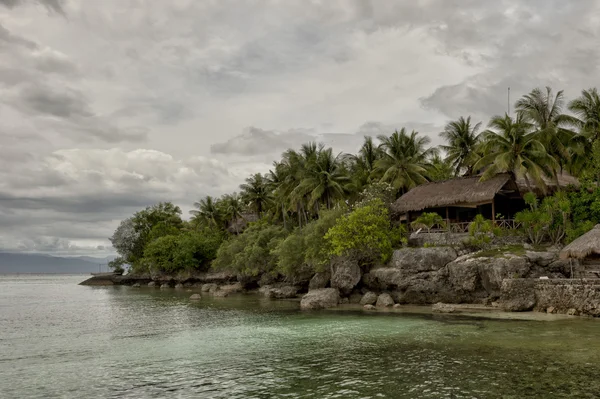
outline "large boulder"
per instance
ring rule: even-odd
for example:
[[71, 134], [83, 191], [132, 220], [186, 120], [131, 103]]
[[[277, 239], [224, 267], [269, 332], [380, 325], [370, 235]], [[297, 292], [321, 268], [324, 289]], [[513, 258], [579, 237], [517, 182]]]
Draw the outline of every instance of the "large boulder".
[[558, 260], [558, 252], [547, 252], [533, 251], [527, 250], [529, 251], [525, 251], [525, 257], [532, 263], [544, 267], [549, 265], [554, 261]]
[[534, 292], [535, 280], [531, 279], [505, 279], [502, 283], [502, 291], [499, 303], [502, 309], [508, 311], [528, 311], [533, 309], [536, 303], [535, 290]]
[[439, 303], [434, 304], [432, 307], [432, 312], [437, 313], [454, 313], [457, 311], [455, 306], [452, 305], [439, 302]]
[[264, 294], [266, 297], [279, 299], [296, 298], [299, 288], [295, 286], [284, 286], [279, 288], [269, 288], [264, 291]]
[[201, 292], [215, 292], [219, 288], [217, 284], [213, 283], [206, 283], [208, 284], [203, 284], [201, 287]]
[[309, 283], [309, 290], [313, 290], [317, 289], [326, 288], [329, 283], [330, 279], [330, 275], [331, 276], [329, 272], [318, 272], [314, 274]]
[[360, 305], [371, 305], [375, 304], [378, 298], [377, 294], [373, 292], [366, 292], [360, 300]]
[[305, 295], [303, 297], [300, 305], [301, 309], [320, 309], [333, 307], [337, 306], [340, 301], [340, 296], [338, 290], [334, 288], [324, 288], [310, 291]]
[[394, 301], [391, 295], [387, 293], [383, 293], [378, 296], [376, 304], [377, 307], [389, 307], [394, 305]]
[[457, 258], [458, 255], [454, 249], [450, 247], [431, 247], [429, 248], [405, 248], [394, 251], [388, 266], [408, 273], [435, 271], [440, 269]]
[[352, 257], [338, 256], [331, 260], [331, 287], [339, 290], [340, 293], [345, 296], [350, 294], [356, 285], [360, 282], [362, 275], [361, 269], [357, 260]]
[[243, 291], [243, 288], [241, 283], [236, 283], [234, 284], [230, 284], [219, 287], [219, 291], [223, 291], [228, 293], [226, 294], [238, 293]]

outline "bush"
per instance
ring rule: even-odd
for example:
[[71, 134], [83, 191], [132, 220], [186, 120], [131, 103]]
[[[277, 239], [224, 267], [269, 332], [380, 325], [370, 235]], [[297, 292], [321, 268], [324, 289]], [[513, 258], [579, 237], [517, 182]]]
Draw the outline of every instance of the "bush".
[[224, 242], [218, 250], [216, 257], [212, 265], [216, 270], [228, 270], [239, 274], [243, 276], [257, 276], [264, 273], [269, 273], [273, 275], [278, 274], [277, 267], [277, 257], [274, 250], [279, 244], [288, 234], [286, 230], [279, 226], [269, 225], [264, 220], [251, 224], [242, 234], [235, 236]]
[[146, 246], [142, 263], [154, 269], [166, 272], [173, 272], [181, 270], [207, 270], [211, 261], [215, 258], [218, 250], [224, 238], [221, 232], [209, 229], [200, 231], [188, 232], [177, 235], [170, 235], [161, 237], [153, 241]]
[[340, 218], [332, 228], [326, 234], [325, 239], [331, 244], [330, 255], [354, 255], [363, 261], [372, 262], [378, 259], [385, 263], [390, 258], [395, 241], [400, 236], [398, 228], [391, 227], [387, 209], [381, 200], [375, 200], [366, 205], [355, 209], [350, 214]]
[[429, 234], [432, 227], [439, 224], [442, 228], [445, 226], [444, 219], [438, 214], [434, 212], [429, 213], [425, 212], [426, 213], [422, 213], [417, 219], [410, 224], [414, 228], [425, 228]]
[[468, 244], [479, 249], [483, 249], [489, 244], [496, 233], [498, 229], [494, 226], [492, 221], [484, 218], [482, 215], [478, 214], [473, 221], [469, 225], [469, 232], [470, 238]]

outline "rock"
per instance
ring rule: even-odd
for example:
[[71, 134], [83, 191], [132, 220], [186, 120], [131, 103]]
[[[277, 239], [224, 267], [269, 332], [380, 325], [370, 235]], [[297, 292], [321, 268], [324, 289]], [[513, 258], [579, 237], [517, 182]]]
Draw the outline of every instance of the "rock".
[[167, 283], [163, 283], [160, 287], [161, 289], [165, 289], [170, 288], [170, 285]]
[[343, 304], [348, 304], [349, 302], [349, 298], [345, 297], [341, 299], [340, 303]]
[[229, 291], [217, 290], [211, 293], [215, 297], [227, 297], [229, 295]]
[[395, 309], [400, 308], [403, 306], [399, 304], [395, 304], [394, 303], [393, 308], [397, 308]]
[[329, 283], [330, 279], [330, 273], [328, 272], [317, 272], [311, 279], [309, 283], [309, 291], [312, 290], [317, 289], [326, 288]]
[[213, 292], [217, 290], [218, 289], [218, 285], [214, 283], [210, 283], [206, 284], [203, 284], [201, 287], [201, 291], [204, 292]]
[[148, 287], [154, 287], [156, 286], [156, 282], [152, 281], [148, 283]]
[[579, 314], [578, 310], [574, 308], [570, 308], [567, 312], [567, 315], [572, 315], [574, 316]]
[[363, 295], [357, 292], [353, 292], [349, 297], [349, 303], [355, 304], [359, 304], [363, 296]]
[[360, 282], [362, 275], [360, 267], [357, 260], [351, 257], [341, 256], [333, 258], [330, 264], [331, 274], [330, 284], [332, 288], [337, 288], [342, 295], [349, 295], [355, 286]]
[[442, 302], [432, 305], [432, 311], [435, 313], [455, 313], [457, 309], [453, 306], [449, 304], [441, 303]]
[[243, 291], [243, 287], [241, 283], [234, 283], [236, 284], [232, 284], [224, 285], [219, 287], [219, 291], [223, 291], [228, 293], [229, 294], [242, 292]]
[[376, 303], [378, 299], [378, 295], [373, 292], [367, 292], [362, 298], [359, 303], [362, 305], [372, 305]]
[[337, 306], [340, 301], [340, 297], [338, 289], [333, 288], [322, 288], [324, 289], [311, 290], [305, 295], [303, 297], [300, 305], [301, 309], [319, 309], [333, 307]]
[[201, 295], [199, 294], [195, 294], [191, 295], [189, 299], [192, 300], [199, 300], [201, 299]]
[[294, 298], [296, 297], [298, 292], [299, 288], [294, 286], [285, 286], [280, 288], [271, 288], [267, 289], [264, 293], [266, 297], [279, 299]]
[[510, 311], [529, 311], [533, 309], [536, 304], [536, 298], [534, 289], [535, 281], [530, 279], [506, 279], [502, 281], [501, 296], [498, 304], [503, 310]]
[[183, 289], [183, 284], [181, 283], [177, 283], [179, 284], [176, 284], [174, 288], [177, 289]]
[[135, 288], [139, 288], [141, 287], [140, 283], [135, 283], [131, 286]]
[[412, 273], [438, 270], [457, 258], [457, 253], [452, 247], [433, 247], [431, 248], [405, 248], [394, 251], [390, 262], [389, 267]]
[[373, 305], [369, 304], [363, 306], [363, 309], [368, 310], [374, 310], [377, 308]]
[[559, 259], [547, 265], [546, 270], [552, 273], [558, 273], [566, 277], [571, 277], [571, 271], [576, 272], [579, 268], [579, 262], [576, 260], [563, 259]]
[[392, 306], [394, 305], [394, 301], [390, 294], [386, 293], [383, 293], [378, 296], [376, 304], [377, 307], [387, 307]]
[[558, 259], [558, 254], [555, 252], [545, 252], [531, 251], [527, 250], [525, 253], [525, 257], [532, 263], [536, 264], [543, 267], [547, 266]]
[[552, 307], [548, 307], [546, 310], [547, 313], [552, 314], [550, 313], [555, 313], [556, 310], [555, 307], [551, 306]]
[[527, 250], [533, 250], [533, 246], [531, 244], [527, 243], [525, 243], [524, 245], [523, 243], [523, 248]]

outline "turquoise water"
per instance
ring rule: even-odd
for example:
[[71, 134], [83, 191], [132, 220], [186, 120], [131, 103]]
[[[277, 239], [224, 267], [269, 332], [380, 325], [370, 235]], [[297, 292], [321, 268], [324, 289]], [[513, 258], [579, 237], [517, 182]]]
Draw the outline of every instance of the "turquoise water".
[[492, 398], [555, 397], [594, 398], [600, 396], [600, 342], [600, 320], [573, 318], [555, 321], [516, 321], [460, 318], [456, 316], [364, 313], [360, 311], [301, 312], [295, 301], [272, 301], [249, 295], [226, 298], [204, 298], [196, 303], [189, 302], [189, 292], [123, 287], [85, 287], [76, 285], [86, 276], [0, 276], [0, 398], [422, 398]]

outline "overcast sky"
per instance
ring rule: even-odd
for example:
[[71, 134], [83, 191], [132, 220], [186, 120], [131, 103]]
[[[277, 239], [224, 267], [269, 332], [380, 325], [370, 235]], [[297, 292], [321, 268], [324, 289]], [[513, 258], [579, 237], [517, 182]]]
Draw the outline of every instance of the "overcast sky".
[[234, 191], [250, 172], [265, 172], [284, 149], [315, 139], [331, 145], [338, 151], [356, 151], [365, 134], [377, 135], [406, 125], [432, 137], [433, 143], [445, 122], [463, 115], [487, 122], [491, 115], [505, 113], [509, 85], [514, 99], [538, 85], [562, 89], [572, 99], [583, 89], [598, 85], [600, 58], [600, 1], [439, 1], [285, 0], [276, 1], [180, 0], [0, 0], [0, 250], [65, 254], [104, 255], [112, 251], [107, 239], [121, 219], [146, 206], [169, 199], [188, 211], [195, 199]]

